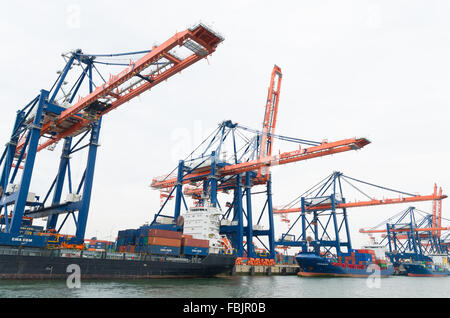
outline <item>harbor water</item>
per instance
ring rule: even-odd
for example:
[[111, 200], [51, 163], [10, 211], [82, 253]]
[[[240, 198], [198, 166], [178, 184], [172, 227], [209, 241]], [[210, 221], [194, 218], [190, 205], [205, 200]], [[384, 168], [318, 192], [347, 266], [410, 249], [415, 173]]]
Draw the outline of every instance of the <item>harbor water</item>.
[[149, 280], [81, 281], [79, 286], [69, 288], [66, 281], [10, 281], [6, 280], [0, 281], [0, 298], [135, 298], [278, 298], [450, 298], [450, 277], [412, 277], [396, 276], [378, 279], [368, 278], [303, 278], [295, 276], [231, 276], [227, 277], [198, 279], [153, 279]]

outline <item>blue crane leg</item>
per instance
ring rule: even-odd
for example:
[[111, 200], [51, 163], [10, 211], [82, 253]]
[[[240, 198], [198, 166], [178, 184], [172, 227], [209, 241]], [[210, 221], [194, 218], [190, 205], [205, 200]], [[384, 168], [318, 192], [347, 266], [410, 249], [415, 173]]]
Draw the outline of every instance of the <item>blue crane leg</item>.
[[30, 138], [29, 142], [27, 155], [24, 167], [17, 200], [13, 211], [9, 233], [13, 235], [18, 235], [21, 225], [30, 185], [38, 145], [43, 117], [43, 112], [49, 95], [48, 91], [43, 90], [42, 89], [33, 122], [29, 127]]
[[80, 243], [84, 241], [85, 234], [88, 215], [92, 190], [93, 181], [95, 166], [97, 151], [99, 145], [98, 143], [100, 130], [102, 117], [96, 122], [94, 123], [92, 128], [89, 149], [87, 166], [85, 176], [84, 186], [83, 190], [81, 207], [78, 214], [78, 218], [76, 234], [76, 241]]
[[[68, 136], [65, 140], [63, 148], [59, 167], [54, 195], [52, 205], [60, 203], [67, 168], [69, 160], [70, 148], [71, 148], [72, 138]], [[47, 229], [55, 229], [57, 222], [58, 218], [58, 214], [54, 214], [49, 217], [47, 223]]]
[[251, 189], [251, 172], [246, 172], [246, 188], [245, 192], [246, 192], [247, 214], [247, 254], [249, 258], [253, 258], [255, 256], [253, 242], [253, 229], [252, 210]]

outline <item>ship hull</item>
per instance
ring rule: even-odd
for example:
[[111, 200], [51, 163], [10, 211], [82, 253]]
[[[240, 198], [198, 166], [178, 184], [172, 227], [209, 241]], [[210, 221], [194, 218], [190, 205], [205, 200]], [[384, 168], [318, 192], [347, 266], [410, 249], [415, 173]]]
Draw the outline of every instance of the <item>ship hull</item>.
[[394, 273], [394, 269], [392, 266], [388, 266], [385, 270], [378, 267], [371, 267], [370, 264], [361, 269], [344, 267], [339, 265], [332, 264], [330, 260], [313, 254], [305, 253], [296, 255], [296, 260], [300, 268], [297, 276], [308, 277], [368, 277], [377, 274], [375, 270], [376, 268], [380, 277], [386, 277], [390, 276]]
[[235, 260], [234, 256], [210, 254], [199, 261], [201, 262], [181, 262], [175, 258], [169, 259], [162, 257], [157, 260], [129, 260], [99, 259], [60, 257], [36, 256], [4, 255], [0, 255], [0, 279], [65, 279], [73, 272], [74, 264], [78, 266], [81, 279], [136, 279], [157, 278], [210, 277], [222, 274], [227, 274], [231, 272], [235, 264]]

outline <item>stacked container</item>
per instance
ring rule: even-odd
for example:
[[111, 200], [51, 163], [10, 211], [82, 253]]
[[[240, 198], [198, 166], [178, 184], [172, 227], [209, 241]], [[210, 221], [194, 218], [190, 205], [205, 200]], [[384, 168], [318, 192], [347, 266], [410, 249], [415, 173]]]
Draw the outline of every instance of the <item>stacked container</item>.
[[94, 251], [111, 251], [114, 247], [114, 242], [105, 241], [97, 240], [88, 240], [90, 241], [86, 244], [86, 248], [89, 250]]
[[180, 232], [165, 230], [158, 229], [140, 228], [139, 231], [139, 236], [137, 237], [135, 249], [134, 251], [137, 253], [141, 253], [159, 255], [170, 255], [174, 256], [180, 254], [181, 243], [181, 239], [182, 233]]
[[181, 241], [182, 251], [184, 255], [189, 256], [199, 255], [204, 256], [208, 255], [209, 251], [209, 244], [210, 244], [209, 240], [198, 239], [194, 239], [191, 235], [183, 235]]
[[201, 239], [195, 238], [191, 235], [184, 235], [180, 232], [160, 229], [152, 229], [148, 227], [142, 227], [136, 230], [129, 230], [119, 231], [117, 240], [116, 251], [122, 253], [138, 253], [156, 255], [162, 255], [177, 256], [181, 254], [187, 256], [205, 256], [209, 254], [210, 250], [210, 241], [206, 239]]
[[44, 231], [44, 227], [42, 226], [24, 225], [23, 225], [20, 227], [19, 234], [26, 235], [39, 235]]
[[133, 229], [129, 229], [127, 230], [123, 230], [118, 232], [116, 251], [121, 252], [134, 252], [134, 246], [136, 242], [136, 240], [137, 230]]

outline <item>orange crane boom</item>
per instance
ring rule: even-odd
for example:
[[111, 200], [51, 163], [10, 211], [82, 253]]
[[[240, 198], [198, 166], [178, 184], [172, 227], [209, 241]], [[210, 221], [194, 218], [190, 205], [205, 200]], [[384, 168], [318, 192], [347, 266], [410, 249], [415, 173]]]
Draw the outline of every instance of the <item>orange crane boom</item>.
[[272, 155], [272, 136], [275, 132], [279, 101], [281, 86], [282, 75], [281, 70], [276, 64], [272, 71], [265, 112], [263, 124], [263, 131], [260, 149], [260, 158]]
[[[413, 231], [417, 232], [430, 231], [434, 232], [437, 231], [443, 231], [450, 230], [450, 227], [433, 227], [429, 228], [414, 228]], [[368, 230], [360, 229], [359, 232], [362, 233], [386, 233], [387, 231], [387, 229], [374, 230]], [[393, 232], [410, 232], [411, 230], [412, 229], [406, 228], [402, 228], [398, 229], [391, 229], [388, 231]]]
[[[155, 47], [144, 56], [116, 75], [110, 75], [108, 82], [98, 87], [91, 93], [80, 99], [73, 105], [69, 107], [55, 118], [45, 118], [40, 135], [51, 134], [51, 138], [39, 145], [37, 151], [41, 150], [68, 136], [75, 136], [83, 132], [90, 124], [102, 116], [179, 72], [214, 52], [217, 46], [223, 39], [201, 24], [193, 28], [177, 33], [162, 44]], [[105, 106], [104, 99], [109, 101], [105, 107], [92, 119], [83, 111], [94, 103], [102, 101]], [[175, 48], [184, 46], [194, 53], [183, 59], [176, 57], [171, 51]], [[25, 143], [25, 138], [21, 138], [16, 148], [18, 154]], [[141, 73], [145, 71], [149, 73]]]
[[[326, 156], [351, 150], [357, 150], [362, 148], [370, 143], [370, 141], [364, 138], [353, 138], [334, 142], [324, 142], [320, 145], [288, 152], [282, 153], [277, 156], [267, 156], [263, 158], [237, 164], [230, 165], [217, 169], [216, 176], [220, 177], [221, 176], [234, 175], [250, 171], [255, 171], [263, 167], [268, 167], [306, 160], [313, 158]], [[211, 173], [211, 167], [203, 167], [200, 172], [195, 170], [183, 177], [183, 184], [186, 184], [195, 181], [201, 180], [208, 177]], [[172, 187], [177, 184], [177, 178], [174, 176], [163, 176], [152, 180], [151, 188], [159, 189]]]
[[[272, 155], [273, 137], [275, 131], [277, 119], [279, 100], [281, 87], [282, 75], [281, 69], [275, 64], [272, 72], [271, 76], [266, 105], [263, 123], [263, 127], [261, 139], [261, 143], [260, 150], [258, 158], [263, 158]], [[263, 177], [264, 181], [268, 182], [269, 174], [269, 170], [262, 168], [258, 170], [257, 178]]]
[[[375, 199], [368, 201], [363, 201], [343, 203], [339, 203], [335, 204], [335, 208], [345, 208], [362, 207], [393, 204], [417, 202], [421, 201], [440, 200], [447, 198], [447, 195], [441, 195], [433, 194], [431, 195], [424, 195], [426, 196], [419, 195], [411, 197], [406, 197], [385, 199], [379, 200]], [[321, 204], [306, 208], [308, 212], [309, 211], [315, 211], [331, 209], [331, 204]], [[278, 209], [274, 209], [274, 213], [289, 213], [302, 212], [301, 206], [300, 208]]]

